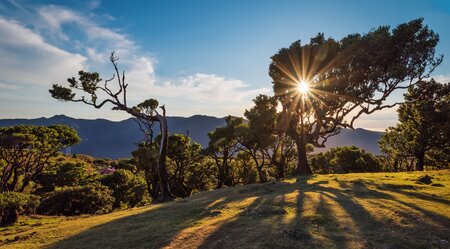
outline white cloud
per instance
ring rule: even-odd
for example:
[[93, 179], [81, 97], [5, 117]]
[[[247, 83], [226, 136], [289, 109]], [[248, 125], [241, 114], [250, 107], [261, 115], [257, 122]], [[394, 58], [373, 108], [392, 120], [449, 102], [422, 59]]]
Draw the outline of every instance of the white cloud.
[[18, 89], [23, 88], [16, 85], [12, 84], [1, 83], [0, 81], [0, 89], [5, 90], [6, 90]]
[[[47, 95], [46, 89], [53, 83], [62, 83], [68, 77], [73, 76], [80, 69], [100, 72], [102, 78], [110, 78], [113, 69], [108, 59], [111, 51], [115, 51], [120, 58], [118, 67], [125, 70], [126, 80], [129, 85], [128, 95], [131, 105], [148, 98], [155, 98], [168, 106], [169, 115], [184, 115], [203, 114], [219, 116], [231, 115], [242, 115], [245, 109], [251, 107], [251, 99], [261, 93], [270, 93], [271, 89], [267, 88], [253, 89], [241, 80], [223, 77], [213, 74], [198, 73], [178, 78], [165, 78], [162, 84], [156, 73], [156, 58], [147, 55], [129, 36], [119, 31], [102, 26], [87, 13], [81, 13], [65, 7], [50, 5], [37, 8], [35, 12], [36, 17], [33, 22], [23, 23], [6, 19], [0, 16], [0, 55], [0, 89], [14, 89], [17, 82], [24, 87], [28, 84], [39, 84], [42, 91], [42, 102], [52, 101]], [[75, 110], [65, 109], [61, 104], [61, 108], [66, 114], [75, 113], [80, 113]], [[118, 115], [114, 112], [108, 119]], [[77, 51], [77, 53], [66, 51], [70, 49]]]
[[222, 116], [229, 114], [242, 116], [245, 109], [250, 108], [252, 99], [257, 95], [262, 93], [267, 94], [271, 92], [271, 89], [267, 88], [252, 89], [252, 88], [240, 80], [226, 78], [212, 74], [206, 74], [198, 73], [196, 74], [184, 77], [161, 84], [152, 83], [152, 77], [147, 77], [147, 84], [141, 82], [134, 76], [130, 76], [136, 80], [132, 80], [130, 84], [130, 95], [136, 96], [141, 98], [148, 98], [150, 97], [159, 99], [162, 103], [166, 103], [171, 108], [171, 112], [177, 115], [205, 114], [209, 115]]
[[136, 48], [134, 42], [125, 35], [99, 25], [88, 17], [82, 14], [67, 8], [53, 5], [45, 6], [38, 9], [38, 13], [43, 21], [40, 25], [40, 29], [45, 29], [51, 31], [63, 40], [68, 40], [69, 36], [64, 32], [63, 25], [74, 25], [78, 27], [79, 31], [84, 33], [86, 35], [90, 42], [101, 42], [101, 44], [104, 49], [124, 50], [132, 50]]
[[446, 83], [450, 82], [450, 75], [438, 75], [431, 77], [432, 78], [437, 82], [442, 83]]
[[0, 61], [0, 80], [3, 82], [28, 83], [37, 84], [44, 84], [48, 85], [62, 80], [71, 75], [75, 71], [82, 69], [86, 61], [85, 57], [79, 54], [73, 54], [46, 43], [40, 35], [16, 21], [4, 19], [0, 16], [0, 54], [2, 55]]

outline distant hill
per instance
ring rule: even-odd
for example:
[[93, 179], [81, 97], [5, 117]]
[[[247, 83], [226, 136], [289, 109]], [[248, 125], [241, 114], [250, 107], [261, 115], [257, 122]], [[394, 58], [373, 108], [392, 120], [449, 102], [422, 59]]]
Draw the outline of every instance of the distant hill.
[[[121, 121], [113, 121], [102, 119], [97, 119], [93, 120], [72, 118], [64, 115], [57, 115], [50, 118], [24, 119], [0, 119], [0, 127], [19, 125], [40, 125], [63, 124], [70, 126], [77, 130], [79, 135], [82, 139], [81, 143], [71, 148], [71, 153], [86, 154], [96, 157], [119, 158], [130, 157], [132, 151], [135, 149], [138, 142], [142, 141], [143, 137], [136, 123], [132, 118]], [[168, 117], [169, 132], [186, 134], [189, 130], [189, 137], [200, 144], [205, 148], [208, 144], [208, 138], [207, 133], [218, 127], [225, 125], [225, 120], [222, 118], [200, 115], [196, 115], [189, 117]], [[340, 146], [355, 145], [373, 153], [379, 154], [379, 150], [377, 142], [382, 133], [361, 129], [352, 130], [343, 129], [340, 134], [329, 139], [327, 143], [328, 148]]]

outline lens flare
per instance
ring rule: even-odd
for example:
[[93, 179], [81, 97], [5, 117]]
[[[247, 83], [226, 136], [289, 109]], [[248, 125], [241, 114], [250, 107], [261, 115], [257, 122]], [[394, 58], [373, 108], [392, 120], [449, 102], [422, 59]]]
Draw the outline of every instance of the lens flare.
[[297, 86], [297, 90], [301, 93], [305, 93], [308, 92], [309, 88], [309, 86], [307, 82], [305, 81], [300, 81]]

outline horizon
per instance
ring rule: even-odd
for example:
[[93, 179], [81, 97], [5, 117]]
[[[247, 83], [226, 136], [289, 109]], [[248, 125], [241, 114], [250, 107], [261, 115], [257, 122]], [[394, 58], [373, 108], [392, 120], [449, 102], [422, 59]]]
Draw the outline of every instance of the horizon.
[[[94, 118], [80, 118], [69, 116], [65, 114], [56, 114], [52, 116], [45, 116], [33, 118], [0, 118], [0, 122], [2, 120], [14, 120], [21, 119], [29, 120], [45, 118], [45, 119], [49, 119], [53, 118], [57, 116], [63, 116], [69, 118], [81, 120], [89, 120], [93, 121], [98, 120], [105, 120], [113, 122], [120, 122], [125, 121], [129, 119], [133, 119], [135, 117], [130, 117], [119, 120], [113, 120], [105, 118], [98, 118], [100, 117]], [[196, 116], [200, 116], [212, 118], [223, 119], [226, 117], [220, 117], [209, 115], [197, 114], [193, 114], [195, 115], [187, 116], [166, 116], [169, 118], [191, 118]], [[348, 128], [341, 128], [343, 129], [354, 130], [361, 129], [374, 132], [385, 132], [385, 130], [374, 130], [361, 127], [355, 127], [354, 129]], [[246, 120], [245, 118], [244, 116], [244, 120]]]
[[[200, 115], [219, 117], [230, 115], [242, 117], [245, 110], [251, 107], [252, 99], [261, 93], [273, 95], [271, 80], [267, 72], [271, 55], [297, 40], [307, 41], [319, 32], [324, 32], [326, 37], [341, 38], [347, 34], [367, 32], [371, 29], [383, 25], [393, 26], [423, 16], [425, 24], [441, 35], [436, 54], [444, 54], [444, 61], [432, 75], [438, 82], [450, 82], [450, 65], [446, 57], [450, 52], [450, 32], [445, 24], [450, 22], [450, 4], [446, 1], [434, 1], [430, 2], [408, 1], [365, 3], [324, 1], [320, 4], [302, 1], [283, 1], [275, 3], [270, 1], [246, 2], [237, 5], [235, 1], [222, 2], [218, 1], [205, 2], [201, 1], [175, 2], [154, 1], [122, 6], [118, 0], [105, 2], [94, 0], [81, 3], [72, 0], [62, 1], [52, 1], [8, 0], [0, 4], [0, 51], [4, 55], [0, 59], [0, 119], [11, 118], [31, 118], [48, 117], [62, 113], [75, 118], [92, 119], [99, 118], [116, 121], [129, 118], [127, 114], [102, 108], [96, 109], [76, 103], [61, 103], [51, 98], [48, 90], [53, 83], [64, 84], [67, 77], [73, 76], [81, 69], [99, 72], [102, 78], [109, 77], [112, 69], [107, 59], [110, 51], [116, 51], [120, 58], [119, 66], [123, 67], [130, 86], [128, 98], [133, 105], [147, 98], [155, 98], [167, 107], [167, 115], [185, 117]], [[396, 107], [361, 116], [355, 123], [355, 128], [382, 131], [397, 123]], [[397, 91], [389, 98], [391, 102], [401, 100], [403, 92]], [[322, 11], [320, 19], [315, 15], [318, 8]]]

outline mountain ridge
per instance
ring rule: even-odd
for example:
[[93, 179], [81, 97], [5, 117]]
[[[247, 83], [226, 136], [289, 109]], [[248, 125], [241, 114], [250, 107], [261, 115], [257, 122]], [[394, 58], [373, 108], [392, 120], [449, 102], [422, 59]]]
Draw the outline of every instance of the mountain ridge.
[[[119, 121], [114, 121], [102, 118], [94, 119], [73, 118], [62, 114], [59, 114], [48, 118], [44, 117], [32, 119], [18, 118], [20, 119], [0, 119], [0, 127], [20, 125], [41, 125], [64, 124], [76, 129], [82, 140], [79, 144], [71, 147], [71, 153], [81, 154], [85, 154], [97, 157], [118, 158], [130, 157], [132, 151], [136, 148], [136, 144], [143, 140], [143, 136], [138, 126], [132, 118]], [[225, 119], [206, 115], [197, 114], [189, 117], [171, 116], [167, 117], [169, 129], [169, 133], [177, 133], [186, 134], [189, 130], [189, 137], [193, 140], [199, 143], [205, 148], [208, 144], [208, 132], [212, 131], [216, 128], [225, 125]], [[344, 129], [337, 135], [330, 138], [326, 144], [326, 148], [315, 149], [319, 152], [327, 150], [329, 148], [340, 146], [354, 145], [362, 148], [371, 153], [380, 154], [378, 146], [378, 141], [381, 136], [382, 132], [371, 131], [360, 128], [354, 130]]]

